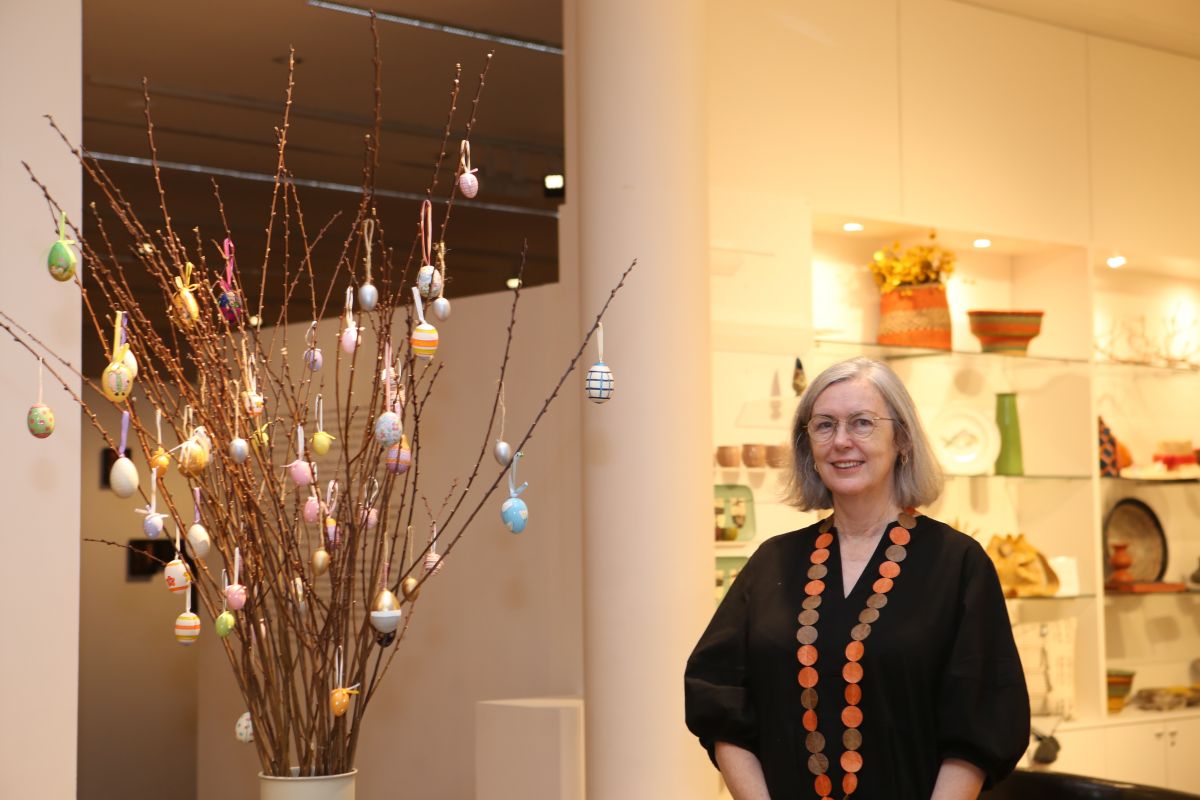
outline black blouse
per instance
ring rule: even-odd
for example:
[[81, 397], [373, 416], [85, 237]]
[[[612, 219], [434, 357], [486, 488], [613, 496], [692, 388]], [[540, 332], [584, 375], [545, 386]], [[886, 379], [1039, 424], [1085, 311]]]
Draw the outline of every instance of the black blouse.
[[[855, 800], [929, 800], [943, 759], [958, 758], [977, 765], [985, 773], [985, 788], [1009, 774], [1029, 745], [1030, 705], [998, 578], [990, 559], [975, 540], [929, 517], [919, 517], [893, 590], [864, 644], [862, 691], [862, 764]], [[730, 742], [758, 755], [772, 800], [815, 798], [801, 718], [797, 632], [807, 570], [818, 531], [815, 525], [767, 540], [748, 561], [727, 594], [688, 661], [685, 678], [686, 724], [713, 756], [716, 741]], [[844, 693], [845, 647], [871, 592], [889, 542], [886, 533], [848, 597], [844, 595], [839, 544], [834, 536], [817, 624], [819, 720], [835, 794], [840, 797]]]

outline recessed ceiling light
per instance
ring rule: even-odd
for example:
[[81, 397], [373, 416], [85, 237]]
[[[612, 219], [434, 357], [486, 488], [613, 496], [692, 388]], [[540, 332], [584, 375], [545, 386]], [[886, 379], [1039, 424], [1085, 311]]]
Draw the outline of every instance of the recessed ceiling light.
[[974, 240], [973, 244], [975, 248], [983, 249], [988, 248], [992, 245], [991, 239], [982, 238]]
[[564, 188], [565, 184], [564, 176], [560, 174], [548, 174], [544, 176], [544, 188], [548, 190], [559, 190]]
[[847, 222], [842, 225], [844, 232], [860, 232], [864, 230], [864, 226], [860, 223], [854, 222]]
[[1109, 268], [1116, 269], [1124, 266], [1127, 262], [1126, 258], [1118, 253], [1114, 253], [1113, 255], [1106, 259], [1106, 263]]
[[515, 277], [507, 279], [506, 284], [507, 288], [515, 290], [521, 286], [521, 279]]

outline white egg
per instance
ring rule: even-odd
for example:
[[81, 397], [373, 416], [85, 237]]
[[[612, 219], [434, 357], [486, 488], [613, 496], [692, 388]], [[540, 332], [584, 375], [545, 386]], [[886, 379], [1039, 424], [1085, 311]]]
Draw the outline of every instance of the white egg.
[[441, 321], [445, 321], [450, 317], [451, 311], [451, 306], [449, 300], [442, 296], [434, 300], [431, 305], [431, 311], [434, 317]]
[[250, 712], [246, 711], [237, 721], [235, 728], [235, 735], [239, 742], [246, 743], [250, 743], [254, 741], [253, 727]]
[[128, 457], [122, 456], [115, 461], [110, 470], [109, 480], [111, 489], [118, 497], [125, 498], [131, 497], [139, 488], [139, 477], [136, 468]]
[[378, 301], [378, 292], [375, 286], [370, 283], [364, 283], [359, 287], [358, 294], [359, 304], [362, 310], [370, 312], [374, 310]]
[[512, 460], [512, 453], [511, 446], [505, 441], [497, 439], [494, 448], [494, 456], [497, 462], [503, 466], [508, 466]]
[[210, 549], [211, 543], [211, 538], [205, 527], [199, 523], [194, 523], [188, 530], [186, 538], [195, 556], [202, 559], [206, 557]]
[[240, 437], [231, 440], [228, 450], [229, 456], [235, 463], [240, 464], [244, 463], [250, 454], [248, 441]]

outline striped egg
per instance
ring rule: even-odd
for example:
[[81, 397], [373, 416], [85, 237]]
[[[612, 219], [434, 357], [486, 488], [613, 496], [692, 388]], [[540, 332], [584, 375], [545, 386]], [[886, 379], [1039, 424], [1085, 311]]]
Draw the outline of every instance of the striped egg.
[[182, 645], [189, 645], [194, 644], [200, 634], [201, 626], [201, 621], [198, 615], [189, 611], [181, 614], [176, 619], [174, 628], [176, 641]]
[[475, 174], [471, 172], [465, 172], [459, 176], [458, 182], [459, 188], [465, 198], [472, 199], [477, 195], [479, 187], [479, 181]]
[[602, 403], [612, 398], [615, 382], [611, 369], [603, 362], [597, 362], [588, 370], [585, 382], [585, 389], [588, 399], [596, 403]]
[[400, 442], [389, 447], [386, 454], [386, 466], [389, 472], [396, 474], [403, 474], [410, 468], [412, 461], [412, 453], [406, 436], [402, 436]]
[[438, 332], [434, 326], [426, 322], [417, 325], [410, 339], [414, 355], [425, 360], [432, 359], [436, 353], [439, 341]]
[[55, 430], [55, 417], [53, 411], [47, 406], [41, 403], [37, 403], [30, 407], [27, 414], [27, 428], [34, 437], [41, 439], [48, 438]]

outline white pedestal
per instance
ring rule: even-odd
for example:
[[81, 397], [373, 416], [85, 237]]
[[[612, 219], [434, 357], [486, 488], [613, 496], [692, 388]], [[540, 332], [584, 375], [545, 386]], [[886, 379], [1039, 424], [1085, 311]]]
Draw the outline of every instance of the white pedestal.
[[476, 800], [584, 800], [584, 732], [583, 699], [575, 697], [527, 698], [478, 702], [476, 706]]

